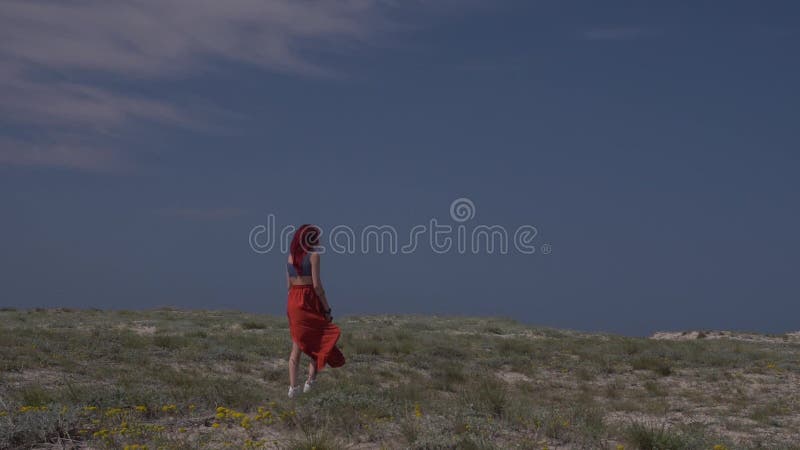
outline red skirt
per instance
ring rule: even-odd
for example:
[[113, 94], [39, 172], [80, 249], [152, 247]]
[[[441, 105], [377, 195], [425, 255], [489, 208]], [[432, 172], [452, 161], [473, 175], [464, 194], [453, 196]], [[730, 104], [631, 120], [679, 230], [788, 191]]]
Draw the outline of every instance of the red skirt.
[[345, 364], [345, 357], [336, 345], [341, 333], [338, 326], [326, 320], [323, 312], [324, 308], [312, 285], [292, 285], [289, 291], [287, 305], [287, 315], [289, 323], [291, 337], [301, 350], [315, 361], [317, 371], [321, 371], [326, 363], [333, 368], [340, 367]]

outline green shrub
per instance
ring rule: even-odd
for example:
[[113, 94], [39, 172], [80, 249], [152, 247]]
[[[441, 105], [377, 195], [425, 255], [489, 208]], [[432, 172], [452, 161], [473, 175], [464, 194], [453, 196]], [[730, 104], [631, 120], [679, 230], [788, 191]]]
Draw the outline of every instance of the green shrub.
[[501, 416], [506, 409], [509, 403], [509, 395], [508, 388], [504, 382], [497, 379], [492, 373], [484, 373], [474, 376], [461, 390], [461, 398], [466, 407], [481, 413], [486, 413], [496, 416]]
[[678, 432], [669, 428], [664, 424], [660, 425], [647, 424], [639, 422], [635, 422], [630, 424], [624, 429], [623, 434], [626, 441], [635, 448], [642, 450], [690, 450], [689, 442]]
[[259, 322], [251, 321], [246, 321], [241, 324], [243, 330], [262, 330], [267, 328], [267, 325], [263, 323]]
[[634, 370], [650, 370], [662, 376], [668, 376], [672, 374], [673, 370], [668, 361], [664, 358], [643, 355], [633, 359], [630, 364]]

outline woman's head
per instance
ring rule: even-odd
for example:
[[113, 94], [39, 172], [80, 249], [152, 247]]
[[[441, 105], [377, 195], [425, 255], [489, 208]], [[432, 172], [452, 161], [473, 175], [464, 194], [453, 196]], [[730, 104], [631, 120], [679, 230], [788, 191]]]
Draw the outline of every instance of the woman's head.
[[290, 252], [292, 256], [292, 263], [299, 275], [301, 272], [302, 260], [305, 254], [316, 249], [319, 243], [320, 231], [316, 226], [309, 224], [303, 224], [295, 232], [290, 245]]

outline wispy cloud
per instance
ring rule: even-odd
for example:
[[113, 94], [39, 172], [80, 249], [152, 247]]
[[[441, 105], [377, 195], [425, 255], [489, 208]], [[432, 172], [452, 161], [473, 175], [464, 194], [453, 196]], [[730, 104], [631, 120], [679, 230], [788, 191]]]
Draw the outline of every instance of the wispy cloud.
[[0, 79], [0, 89], [5, 92], [0, 107], [0, 114], [12, 121], [39, 125], [90, 126], [94, 127], [111, 126], [121, 126], [132, 120], [142, 119], [175, 125], [189, 125], [189, 115], [176, 106], [163, 101], [118, 93], [111, 90], [77, 83], [53, 81], [49, 82], [30, 81], [21, 76], [9, 78]]
[[[186, 126], [195, 122], [190, 106], [137, 94], [117, 86], [184, 77], [223, 66], [220, 62], [231, 61], [249, 64], [268, 70], [304, 76], [325, 76], [334, 73], [333, 69], [319, 64], [307, 56], [309, 52], [368, 42], [376, 31], [386, 27], [386, 0], [326, 0], [313, 2], [293, 0], [86, 0], [78, 2], [5, 0], [0, 16], [0, 121], [28, 127], [41, 127], [44, 138], [4, 141], [0, 164], [19, 163], [91, 168], [91, 158], [97, 158], [96, 170], [104, 168], [102, 144], [91, 142], [92, 134], [109, 129], [121, 132], [137, 121], [152, 121], [160, 124]], [[81, 133], [88, 147], [81, 150], [53, 140], [53, 130], [57, 133]]]
[[150, 0], [127, 1], [111, 0], [94, 0], [78, 2], [13, 0], [4, 2], [0, 25], [0, 53], [5, 58], [52, 68], [95, 70], [145, 76], [157, 76], [185, 72], [203, 64], [208, 56], [253, 63], [270, 69], [304, 73], [316, 73], [326, 70], [301, 56], [304, 47], [326, 41], [364, 39], [380, 22], [379, 1], [357, 0], [302, 1], [290, 0]]
[[98, 147], [89, 144], [65, 140], [60, 142], [46, 141], [42, 143], [33, 143], [21, 140], [0, 137], [0, 165], [25, 166], [47, 166], [88, 171], [119, 172], [126, 171], [130, 166], [125, 157], [115, 148]]

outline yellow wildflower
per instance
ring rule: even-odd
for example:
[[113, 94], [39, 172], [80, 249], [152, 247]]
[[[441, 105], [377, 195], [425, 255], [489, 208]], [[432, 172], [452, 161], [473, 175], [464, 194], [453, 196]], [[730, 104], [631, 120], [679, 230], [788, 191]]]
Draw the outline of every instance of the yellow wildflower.
[[106, 410], [105, 415], [108, 417], [112, 417], [120, 414], [124, 411], [120, 408], [110, 408]]

